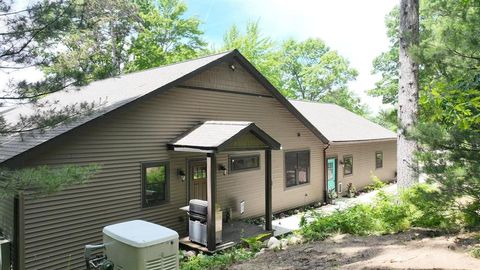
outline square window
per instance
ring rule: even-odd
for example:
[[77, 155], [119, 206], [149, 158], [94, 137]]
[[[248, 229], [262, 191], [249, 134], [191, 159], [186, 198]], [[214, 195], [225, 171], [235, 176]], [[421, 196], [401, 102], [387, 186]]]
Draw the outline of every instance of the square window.
[[310, 166], [309, 168], [310, 155], [310, 151], [297, 151], [293, 152], [285, 152], [285, 175], [286, 187], [290, 187], [304, 184], [309, 183], [309, 174]]

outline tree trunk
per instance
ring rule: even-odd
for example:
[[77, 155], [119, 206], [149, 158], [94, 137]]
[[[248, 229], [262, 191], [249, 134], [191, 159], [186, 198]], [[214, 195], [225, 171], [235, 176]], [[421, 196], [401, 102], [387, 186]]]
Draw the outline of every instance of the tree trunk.
[[418, 113], [418, 94], [419, 90], [418, 79], [418, 65], [411, 56], [410, 49], [419, 44], [419, 0], [400, 0], [400, 46], [399, 51], [400, 73], [398, 99], [398, 114], [399, 122], [397, 148], [397, 180], [400, 188], [406, 188], [418, 182], [418, 176], [416, 172], [416, 164], [414, 158], [414, 154], [418, 147], [417, 142], [406, 138], [406, 134], [411, 130], [417, 121]]

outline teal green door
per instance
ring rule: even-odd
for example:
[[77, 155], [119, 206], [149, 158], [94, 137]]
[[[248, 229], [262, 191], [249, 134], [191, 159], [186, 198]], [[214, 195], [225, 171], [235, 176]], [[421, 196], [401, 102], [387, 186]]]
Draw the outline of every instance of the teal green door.
[[327, 186], [328, 192], [333, 191], [331, 190], [336, 190], [337, 169], [336, 166], [336, 158], [328, 158], [327, 161]]

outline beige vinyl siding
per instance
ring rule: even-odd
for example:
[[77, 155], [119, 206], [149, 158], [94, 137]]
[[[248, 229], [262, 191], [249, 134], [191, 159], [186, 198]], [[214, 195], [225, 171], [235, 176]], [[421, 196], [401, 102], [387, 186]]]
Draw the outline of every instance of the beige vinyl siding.
[[14, 199], [12, 198], [4, 198], [0, 199], [0, 235], [2, 235], [7, 238], [11, 240], [13, 240], [14, 230]]
[[[65, 139], [31, 161], [30, 165], [45, 164], [55, 166], [67, 163], [76, 164], [96, 163], [102, 166], [101, 171], [88, 184], [70, 188], [53, 196], [38, 199], [28, 198], [25, 202], [25, 269], [64, 269], [68, 265], [73, 269], [84, 269], [83, 248], [85, 244], [102, 242], [102, 228], [110, 224], [133, 219], [142, 219], [169, 227], [184, 235], [186, 231], [186, 215], [177, 208], [187, 204], [187, 183], [176, 176], [177, 169], [187, 170], [187, 159], [203, 155], [167, 151], [166, 144], [199, 122], [207, 120], [228, 120], [251, 121], [281, 143], [284, 150], [309, 149], [311, 154], [311, 177], [309, 185], [285, 189], [283, 165], [283, 151], [273, 151], [273, 206], [276, 211], [323, 199], [323, 144], [299, 121], [274, 98], [181, 88], [173, 89], [123, 110], [116, 111], [88, 126], [79, 129]], [[264, 154], [261, 150], [261, 169], [224, 175], [219, 170], [217, 192], [219, 203], [224, 207], [233, 207], [235, 217], [239, 217], [238, 206], [243, 199], [246, 203], [246, 212], [242, 217], [262, 215], [264, 211]], [[170, 202], [147, 209], [141, 208], [141, 162], [170, 161]], [[185, 84], [254, 93], [268, 94], [266, 90], [237, 65], [234, 73], [224, 64], [219, 68], [191, 80]], [[217, 162], [228, 167], [228, 153], [220, 153]]]
[[[15, 222], [14, 221], [15, 217], [14, 212], [14, 198], [2, 198], [0, 201], [0, 236], [10, 240], [11, 242], [11, 259], [12, 261], [16, 259], [15, 252], [16, 249], [14, 239], [14, 233], [15, 235], [14, 226]], [[1, 262], [1, 257], [0, 260]]]
[[[353, 183], [357, 189], [361, 189], [372, 182], [371, 175], [375, 175], [385, 181], [389, 181], [395, 178], [396, 166], [396, 141], [385, 141], [383, 142], [349, 143], [350, 144], [332, 145], [327, 149], [327, 157], [334, 156], [338, 156], [338, 183], [342, 183], [344, 193], [345, 192], [349, 183]], [[339, 161], [343, 161], [343, 157], [349, 155], [353, 156], [353, 174], [349, 175], [343, 175], [343, 167]], [[376, 151], [383, 151], [383, 168], [376, 169], [375, 162], [375, 155]]]

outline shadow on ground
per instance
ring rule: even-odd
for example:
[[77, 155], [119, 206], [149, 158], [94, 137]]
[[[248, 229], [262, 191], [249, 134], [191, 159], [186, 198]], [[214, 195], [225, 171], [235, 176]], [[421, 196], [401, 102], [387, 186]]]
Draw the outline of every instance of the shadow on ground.
[[269, 251], [253, 260], [232, 266], [228, 269], [243, 270], [251, 269], [258, 270], [296, 270], [319, 269], [480, 269], [480, 261], [469, 256], [462, 243], [458, 243], [458, 237], [451, 235], [441, 235], [435, 231], [416, 229], [403, 233], [391, 235], [362, 237], [346, 235], [338, 235], [323, 241], [319, 241], [291, 247], [283, 251]]

